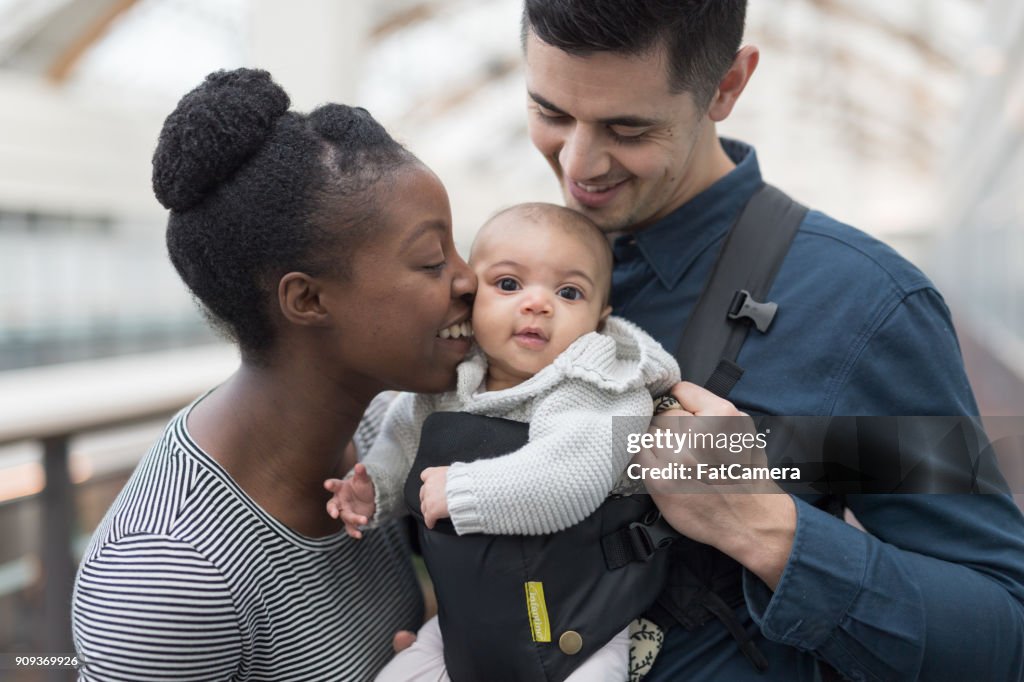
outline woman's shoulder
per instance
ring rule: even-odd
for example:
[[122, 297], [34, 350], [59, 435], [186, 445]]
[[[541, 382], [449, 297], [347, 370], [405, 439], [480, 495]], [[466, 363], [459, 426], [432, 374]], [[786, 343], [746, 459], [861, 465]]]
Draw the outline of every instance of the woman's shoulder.
[[185, 423], [187, 407], [172, 418], [158, 439], [140, 461], [109, 509], [95, 532], [85, 556], [86, 560], [109, 545], [120, 543], [126, 538], [139, 539], [149, 537], [166, 541], [188, 541], [182, 534], [182, 522], [197, 509], [195, 503], [201, 496], [212, 497], [214, 502], [206, 511], [211, 515], [220, 512], [232, 504], [232, 496], [227, 494], [223, 482], [217, 480], [210, 458], [203, 453], [188, 435]]

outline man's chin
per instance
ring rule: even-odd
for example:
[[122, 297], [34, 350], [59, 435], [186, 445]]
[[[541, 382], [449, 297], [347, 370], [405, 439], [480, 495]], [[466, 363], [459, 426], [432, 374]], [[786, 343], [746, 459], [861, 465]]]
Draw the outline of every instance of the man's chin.
[[584, 215], [597, 225], [604, 234], [620, 233], [628, 230], [630, 224], [627, 218], [622, 217], [620, 212], [615, 211], [613, 207], [604, 207], [596, 208], [585, 206], [570, 196], [564, 196], [564, 201], [566, 206]]

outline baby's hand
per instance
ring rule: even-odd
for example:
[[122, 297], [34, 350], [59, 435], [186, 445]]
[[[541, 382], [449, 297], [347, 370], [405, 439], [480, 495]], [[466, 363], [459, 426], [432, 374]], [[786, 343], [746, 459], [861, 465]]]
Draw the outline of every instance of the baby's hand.
[[366, 525], [375, 512], [375, 487], [363, 464], [357, 463], [353, 469], [354, 475], [347, 479], [328, 479], [323, 486], [334, 495], [327, 503], [327, 513], [334, 519], [340, 518], [344, 523], [347, 534], [356, 539], [362, 539], [360, 527]]
[[449, 467], [430, 467], [425, 469], [421, 475], [422, 486], [420, 492], [421, 509], [426, 527], [432, 530], [437, 520], [449, 517], [446, 495], [447, 472]]

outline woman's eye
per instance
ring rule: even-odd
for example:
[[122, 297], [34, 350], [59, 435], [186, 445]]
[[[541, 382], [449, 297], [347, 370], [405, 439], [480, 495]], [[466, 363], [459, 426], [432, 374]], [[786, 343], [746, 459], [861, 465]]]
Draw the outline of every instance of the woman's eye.
[[509, 291], [509, 292], [517, 290], [519, 286], [515, 279], [509, 278], [503, 278], [497, 281], [498, 288], [503, 291]]
[[557, 292], [559, 296], [568, 300], [578, 300], [582, 298], [583, 294], [581, 290], [575, 287], [567, 286], [562, 288]]
[[438, 263], [431, 265], [424, 266], [423, 269], [434, 272], [442, 270], [446, 265], [448, 261], [445, 260]]

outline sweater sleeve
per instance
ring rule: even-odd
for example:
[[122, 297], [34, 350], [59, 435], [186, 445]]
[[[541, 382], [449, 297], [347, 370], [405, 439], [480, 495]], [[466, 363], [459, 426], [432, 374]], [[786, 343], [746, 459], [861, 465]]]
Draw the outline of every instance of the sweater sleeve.
[[652, 412], [652, 399], [643, 387], [614, 393], [586, 382], [568, 381], [546, 396], [539, 398], [530, 423], [529, 443], [518, 450], [498, 458], [453, 464], [448, 471], [446, 492], [451, 519], [458, 533], [521, 534], [542, 534], [553, 533], [576, 524], [594, 512], [614, 486], [629, 460], [626, 448], [627, 432], [646, 429]]
[[402, 516], [406, 513], [402, 497], [405, 481], [411, 469], [419, 443], [420, 429], [427, 410], [426, 402], [427, 398], [403, 392], [392, 401], [381, 424], [380, 431], [368, 453], [362, 460], [374, 484], [376, 510], [369, 526], [374, 527], [388, 520]]
[[82, 564], [76, 585], [72, 611], [72, 625], [76, 649], [84, 661], [80, 680], [154, 679], [171, 675], [180, 680], [233, 680], [242, 657], [243, 646], [238, 614], [223, 575], [205, 556], [183, 541], [147, 534], [127, 536], [104, 547], [96, 556]]

